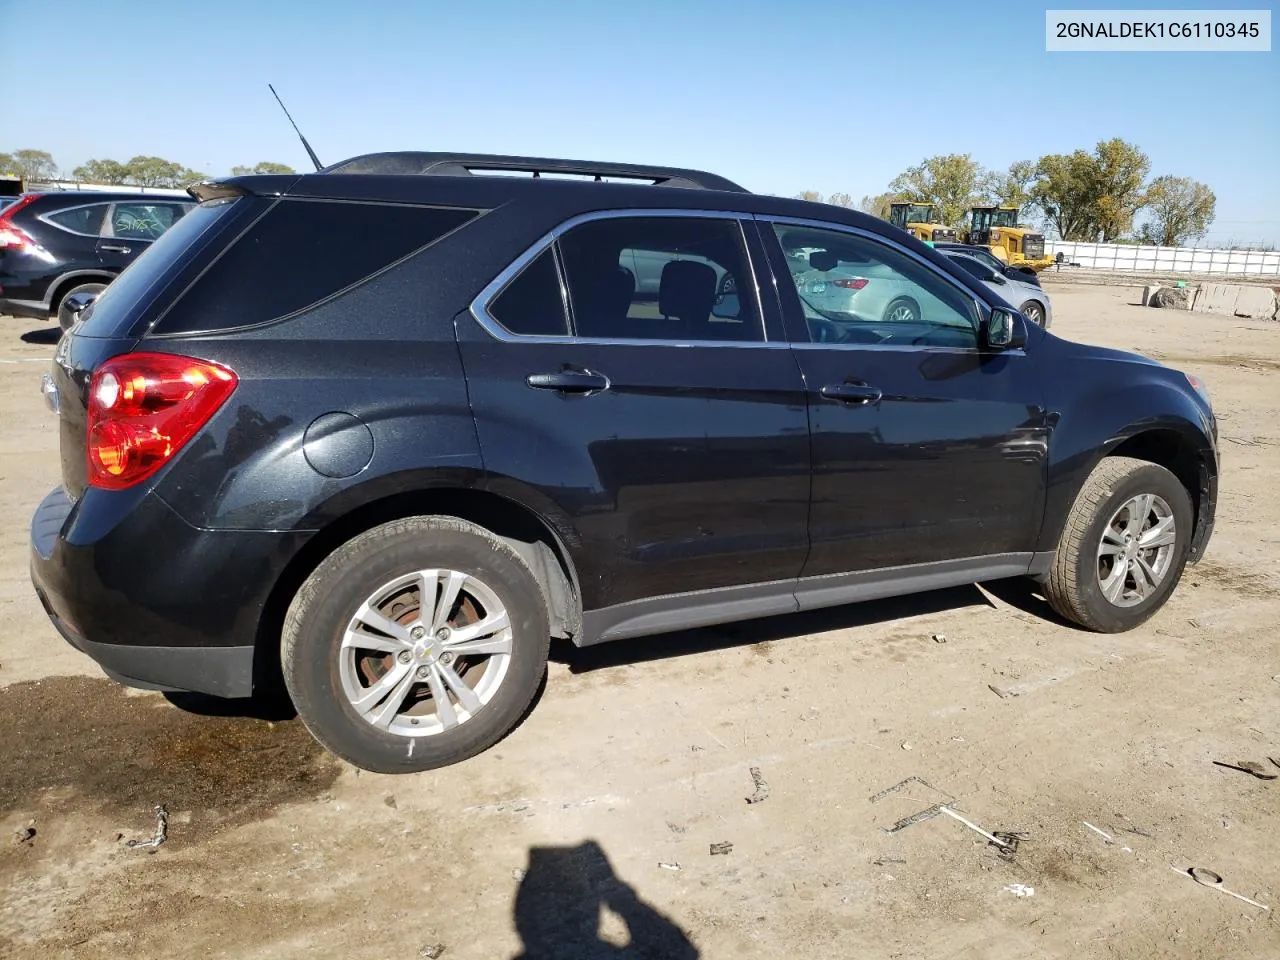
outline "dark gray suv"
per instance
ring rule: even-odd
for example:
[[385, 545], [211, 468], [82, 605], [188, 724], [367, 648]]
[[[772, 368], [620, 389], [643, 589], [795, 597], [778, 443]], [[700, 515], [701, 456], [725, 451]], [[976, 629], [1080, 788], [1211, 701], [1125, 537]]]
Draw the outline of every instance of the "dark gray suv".
[[[368, 770], [412, 772], [461, 760], [493, 744], [517, 723], [540, 685], [551, 637], [586, 645], [707, 625], [1002, 577], [1035, 576], [1057, 611], [1091, 630], [1124, 631], [1154, 614], [1204, 549], [1213, 527], [1218, 467], [1216, 420], [1199, 382], [1142, 357], [1062, 340], [1025, 320], [972, 275], [887, 223], [832, 206], [754, 195], [713, 174], [674, 169], [522, 158], [406, 153], [363, 156], [309, 176], [235, 178], [194, 188], [199, 203], [90, 306], [60, 342], [45, 391], [59, 418], [63, 477], [32, 518], [32, 580], [61, 635], [125, 683], [243, 698], [281, 677], [304, 723], [328, 748]], [[813, 283], [892, 283], [898, 310], [861, 309], [874, 298], [813, 301]]]

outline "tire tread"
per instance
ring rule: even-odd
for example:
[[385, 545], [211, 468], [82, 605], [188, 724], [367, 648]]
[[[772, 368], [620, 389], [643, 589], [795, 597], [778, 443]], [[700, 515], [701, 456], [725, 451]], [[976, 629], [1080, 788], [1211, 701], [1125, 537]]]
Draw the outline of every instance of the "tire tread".
[[1089, 476], [1079, 492], [1066, 520], [1053, 563], [1045, 583], [1047, 598], [1053, 610], [1061, 616], [1095, 631], [1107, 632], [1107, 625], [1092, 614], [1085, 602], [1078, 576], [1078, 557], [1099, 507], [1113, 492], [1116, 486], [1141, 469], [1152, 466], [1150, 462], [1127, 457], [1116, 456], [1104, 458]]

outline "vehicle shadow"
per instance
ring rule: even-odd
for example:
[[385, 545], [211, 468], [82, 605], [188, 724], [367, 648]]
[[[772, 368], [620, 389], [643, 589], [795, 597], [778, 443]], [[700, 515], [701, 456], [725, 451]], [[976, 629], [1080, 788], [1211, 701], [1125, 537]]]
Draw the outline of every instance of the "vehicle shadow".
[[[576, 846], [530, 848], [528, 866], [517, 893], [514, 910], [515, 925], [524, 948], [513, 960], [677, 960], [696, 960], [700, 953], [677, 924], [640, 898], [633, 888], [617, 877], [601, 846], [594, 840], [588, 840]], [[601, 939], [602, 910], [607, 908], [625, 924], [628, 937], [625, 947]]]
[[21, 341], [28, 344], [45, 345], [56, 345], [62, 336], [62, 329], [57, 325], [50, 327], [31, 330], [20, 335]]
[[254, 719], [272, 722], [286, 722], [296, 718], [297, 713], [286, 691], [271, 690], [246, 698], [229, 699], [199, 693], [167, 691], [162, 695], [171, 704], [184, 712], [198, 716]]
[[999, 600], [1023, 612], [1057, 626], [1066, 627], [1077, 631], [1088, 632], [1085, 628], [1059, 615], [1053, 610], [1043, 592], [1043, 587], [1032, 579], [1023, 577], [988, 582], [982, 585], [984, 589]]
[[989, 599], [973, 585], [962, 586], [817, 610], [738, 622], [653, 636], [614, 641], [584, 648], [574, 647], [570, 641], [552, 641], [551, 660], [568, 666], [571, 673], [581, 673], [593, 670], [707, 652], [737, 646], [782, 640], [831, 631], [863, 627], [909, 617], [926, 615], [978, 605], [993, 607]]

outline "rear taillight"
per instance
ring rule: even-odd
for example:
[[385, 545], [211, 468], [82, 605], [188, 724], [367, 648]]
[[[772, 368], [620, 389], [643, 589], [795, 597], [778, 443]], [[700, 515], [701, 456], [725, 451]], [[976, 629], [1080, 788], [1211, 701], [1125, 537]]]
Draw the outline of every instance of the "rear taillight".
[[836, 287], [853, 290], [861, 290], [867, 286], [869, 282], [867, 278], [853, 278], [849, 279], [839, 279], [832, 281]]
[[160, 469], [203, 427], [237, 387], [237, 377], [230, 369], [204, 360], [168, 354], [135, 353], [118, 356], [101, 365], [92, 377], [88, 402], [88, 481], [91, 486], [108, 489], [123, 489], [143, 481]]
[[0, 214], [0, 249], [35, 247], [35, 241], [24, 231], [12, 223], [13, 215], [36, 199], [34, 195], [22, 197], [4, 209]]
[[34, 240], [21, 229], [10, 224], [0, 223], [0, 249], [23, 248], [35, 246]]

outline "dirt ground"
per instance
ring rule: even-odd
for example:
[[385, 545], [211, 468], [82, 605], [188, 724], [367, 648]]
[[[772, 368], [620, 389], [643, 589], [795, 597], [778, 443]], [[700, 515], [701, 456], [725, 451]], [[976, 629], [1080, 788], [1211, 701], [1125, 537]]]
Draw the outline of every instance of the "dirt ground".
[[[1096, 636], [1059, 623], [1026, 585], [1007, 582], [575, 651], [557, 646], [543, 696], [528, 719], [498, 747], [463, 765], [408, 778], [362, 774], [323, 755], [286, 708], [123, 691], [62, 642], [47, 623], [27, 582], [27, 517], [58, 474], [55, 425], [37, 389], [54, 346], [22, 340], [30, 324], [0, 319], [0, 900], [0, 957], [457, 958], [737, 957], [1121, 958], [1280, 957], [1280, 784], [1213, 764], [1280, 756], [1280, 323], [1140, 309], [1135, 288], [1050, 282], [1058, 334], [1143, 352], [1204, 376], [1222, 420], [1224, 469], [1217, 530], [1205, 562], [1190, 570], [1168, 607], [1144, 628], [1122, 636]], [[888, 833], [894, 822], [948, 798], [976, 826], [1022, 837], [1008, 856], [964, 824], [943, 815]], [[1217, 871], [1228, 889], [1275, 908], [1268, 913], [1178, 874], [1194, 865]], [[130, 849], [120, 840], [150, 836], [156, 803], [170, 811], [168, 841], [156, 850]], [[909, 777], [921, 778], [873, 803], [871, 796]], [[754, 804], [756, 767], [768, 797]]]

